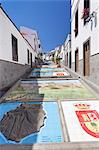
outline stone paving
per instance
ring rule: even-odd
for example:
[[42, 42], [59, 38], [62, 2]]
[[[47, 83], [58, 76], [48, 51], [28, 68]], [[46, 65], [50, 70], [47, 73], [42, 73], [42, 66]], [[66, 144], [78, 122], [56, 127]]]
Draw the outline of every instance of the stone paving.
[[[3, 117], [8, 112], [15, 109], [19, 106], [23, 104], [33, 104], [37, 103], [42, 105], [44, 110], [46, 114], [46, 119], [43, 126], [38, 133], [32, 134], [24, 138], [18, 143], [14, 142], [16, 141], [7, 140], [1, 132], [0, 134], [0, 148], [4, 150], [13, 149], [17, 150], [27, 149], [31, 150], [42, 149], [52, 150], [56, 149], [61, 150], [72, 149], [76, 150], [80, 149], [84, 150], [89, 149], [89, 150], [93, 149], [97, 150], [99, 147], [98, 140], [99, 142], [99, 101], [94, 91], [80, 79], [74, 79], [68, 71], [63, 68], [56, 68], [58, 67], [50, 62], [47, 64], [42, 66], [42, 68], [34, 68], [28, 78], [20, 81], [3, 97], [3, 101], [0, 105], [0, 121]], [[5, 145], [9, 144], [8, 147]]]

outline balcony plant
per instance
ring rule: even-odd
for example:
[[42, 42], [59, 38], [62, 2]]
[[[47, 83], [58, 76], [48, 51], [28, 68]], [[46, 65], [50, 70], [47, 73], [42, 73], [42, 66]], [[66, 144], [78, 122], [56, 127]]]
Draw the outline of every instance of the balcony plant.
[[89, 8], [85, 8], [82, 13], [83, 13], [81, 19], [87, 19], [89, 16]]

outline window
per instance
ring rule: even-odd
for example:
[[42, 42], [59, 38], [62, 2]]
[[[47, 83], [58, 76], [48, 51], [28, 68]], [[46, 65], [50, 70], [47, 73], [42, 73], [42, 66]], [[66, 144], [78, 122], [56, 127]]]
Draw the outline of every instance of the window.
[[75, 28], [74, 33], [75, 31], [75, 38], [78, 34], [78, 8], [75, 15]]
[[90, 8], [90, 0], [84, 0], [84, 13], [83, 11], [84, 19], [84, 26], [86, 24], [86, 20], [89, 16]]
[[27, 61], [29, 65], [29, 50], [27, 50]]
[[18, 43], [16, 38], [12, 35], [12, 58], [14, 61], [18, 61]]
[[38, 47], [40, 48], [41, 47], [40, 43]]

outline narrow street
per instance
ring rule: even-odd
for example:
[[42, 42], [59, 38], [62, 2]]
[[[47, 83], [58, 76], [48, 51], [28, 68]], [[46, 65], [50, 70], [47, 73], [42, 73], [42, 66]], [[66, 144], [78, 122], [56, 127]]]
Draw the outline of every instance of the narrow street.
[[[22, 144], [30, 144], [29, 150], [42, 149], [40, 150], [48, 149], [46, 150], [53, 149], [65, 150], [66, 147], [70, 149], [79, 147], [83, 150], [90, 150], [94, 148], [99, 148], [98, 140], [99, 142], [99, 122], [97, 121], [99, 118], [98, 113], [99, 105], [99, 101], [97, 101], [97, 97], [94, 91], [80, 79], [74, 78], [66, 69], [62, 68], [57, 68], [57, 65], [47, 60], [40, 68], [33, 68], [30, 74], [24, 79], [19, 80], [2, 98], [3, 102], [0, 105], [0, 131], [1, 129], [0, 138], [0, 149], [5, 150], [16, 150], [21, 143], [21, 150], [27, 150], [27, 146]], [[95, 142], [96, 144], [91, 145], [90, 141], [91, 142]], [[86, 142], [90, 143], [87, 145], [83, 144]]]
[[1, 0], [0, 3], [0, 150], [99, 150], [99, 41], [98, 43], [99, 35], [99, 0]]

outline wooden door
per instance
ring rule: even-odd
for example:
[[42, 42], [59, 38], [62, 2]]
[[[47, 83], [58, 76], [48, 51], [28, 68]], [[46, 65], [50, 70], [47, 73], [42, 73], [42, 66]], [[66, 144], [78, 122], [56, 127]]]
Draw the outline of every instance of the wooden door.
[[75, 52], [75, 72], [78, 72], [79, 68], [79, 55], [78, 48]]
[[83, 49], [83, 72], [84, 76], [89, 76], [90, 74], [90, 41], [89, 40], [84, 44]]

